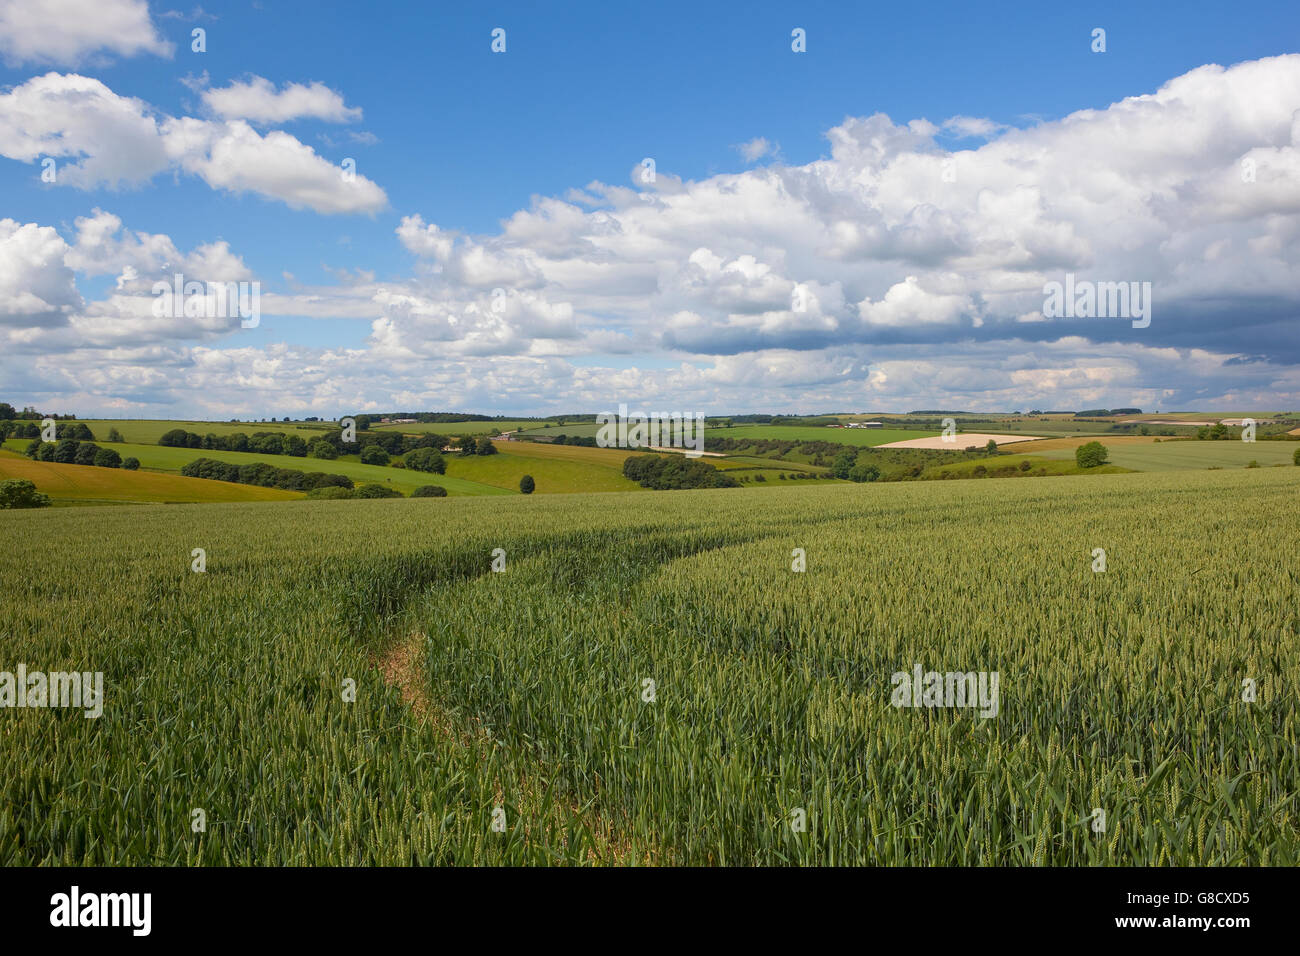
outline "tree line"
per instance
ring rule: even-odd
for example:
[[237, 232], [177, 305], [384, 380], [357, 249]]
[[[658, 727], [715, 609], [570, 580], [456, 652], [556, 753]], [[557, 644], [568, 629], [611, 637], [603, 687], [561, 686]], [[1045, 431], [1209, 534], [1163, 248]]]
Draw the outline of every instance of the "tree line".
[[572, 436], [562, 433], [554, 436], [551, 442], [553, 444], [586, 447], [598, 447], [598, 443], [596, 437], [592, 436]]
[[317, 472], [306, 472], [296, 469], [279, 468], [263, 462], [244, 464], [229, 463], [208, 458], [199, 458], [183, 466], [180, 470], [182, 476], [298, 491], [309, 491], [317, 488], [336, 487], [351, 490], [354, 486], [352, 479], [346, 475]]
[[0, 421], [9, 420], [34, 420], [39, 421], [47, 418], [55, 420], [75, 420], [77, 416], [70, 414], [46, 413], [39, 412], [32, 406], [26, 406], [20, 411], [16, 410], [12, 404], [5, 402], [0, 402]]
[[166, 432], [157, 440], [160, 446], [188, 448], [198, 450], [216, 450], [332, 460], [344, 454], [358, 454], [364, 464], [388, 465], [393, 457], [407, 455], [413, 451], [430, 450], [436, 453], [447, 447], [455, 448], [461, 456], [496, 454], [497, 449], [489, 437], [466, 435], [456, 439], [436, 434], [408, 435], [397, 432], [358, 432], [355, 441], [345, 442], [340, 428], [307, 438], [292, 433], [260, 431], [251, 435], [241, 432], [224, 435], [208, 434], [204, 435], [177, 428]]
[[139, 460], [133, 457], [122, 458], [116, 450], [99, 446], [91, 442], [85, 442], [67, 438], [54, 442], [43, 442], [39, 438], [29, 443], [25, 451], [26, 456], [34, 460], [57, 463], [137, 470], [140, 466]]
[[[42, 430], [39, 422], [15, 420], [11, 421], [0, 420], [0, 442], [7, 439], [40, 438]], [[86, 424], [78, 422], [61, 421], [56, 423], [55, 440], [64, 438], [88, 441], [96, 440], [94, 434]], [[109, 441], [114, 440], [110, 434]]]

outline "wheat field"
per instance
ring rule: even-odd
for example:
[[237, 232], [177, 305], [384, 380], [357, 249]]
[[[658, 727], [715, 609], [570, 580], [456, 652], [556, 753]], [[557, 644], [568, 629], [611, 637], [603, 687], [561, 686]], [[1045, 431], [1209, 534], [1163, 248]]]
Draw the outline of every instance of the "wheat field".
[[[818, 487], [530, 497], [223, 504], [0, 513], [0, 669], [103, 671], [103, 716], [58, 709], [0, 709], [0, 864], [1115, 865], [1297, 864], [1300, 860], [1297, 748], [1299, 468], [1211, 472]], [[957, 707], [894, 707], [892, 675], [913, 670], [997, 673], [1000, 699], [996, 717]], [[190, 570], [194, 548], [205, 550], [206, 571]]]

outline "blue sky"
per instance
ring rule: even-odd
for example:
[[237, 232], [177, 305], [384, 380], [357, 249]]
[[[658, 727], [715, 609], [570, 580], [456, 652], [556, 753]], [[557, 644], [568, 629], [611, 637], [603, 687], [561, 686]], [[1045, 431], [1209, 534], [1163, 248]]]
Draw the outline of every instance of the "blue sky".
[[[69, 15], [0, 20], [0, 80], [11, 98], [0, 111], [11, 144], [0, 161], [13, 259], [7, 313], [6, 400], [123, 414], [334, 414], [346, 401], [372, 408], [464, 408], [523, 413], [661, 399], [715, 410], [1122, 404], [1297, 406], [1295, 301], [1282, 284], [1295, 215], [1288, 122], [1296, 60], [1300, 10], [1295, 4], [1094, 5], [1045, 11], [1039, 5], [613, 4], [222, 4], [182, 10], [140, 0], [56, 0]], [[219, 242], [240, 267], [206, 261], [206, 281], [257, 278], [268, 298], [259, 327], [158, 328], [114, 291], [128, 262], [142, 283], [174, 265], [125, 241], [134, 233], [165, 238], [194, 271], [194, 249]], [[1162, 312], [1143, 337], [1124, 324], [1056, 326], [1024, 318], [1042, 278], [1094, 269], [1098, 280], [1153, 280]], [[1147, 149], [1112, 104], [1151, 93], [1200, 67], [1270, 63], [1235, 79], [1193, 80], [1136, 120], [1155, 140]], [[1281, 93], [1267, 117], [1244, 117], [1212, 162], [1182, 168], [1253, 83]], [[1122, 134], [1115, 184], [1146, 212], [1105, 207], [1106, 143], [1086, 161], [1071, 144], [1078, 110], [1099, 111], [1087, 142]], [[987, 184], [947, 199], [917, 185], [912, 166], [949, 157], [959, 170], [997, 165]], [[1260, 186], [1236, 209], [1204, 199], [1251, 150], [1262, 150]], [[378, 199], [340, 199], [303, 151], [334, 167], [350, 156]], [[118, 248], [77, 249], [78, 223], [99, 212], [120, 219]], [[53, 154], [60, 164], [111, 163], [129, 182], [84, 174], [42, 184], [40, 158]], [[346, 118], [288, 110], [281, 101], [290, 84], [317, 84], [312, 103], [333, 95]], [[190, 118], [210, 144], [175, 158], [181, 138], [167, 123]], [[62, 266], [32, 252], [44, 229], [69, 247]], [[272, 137], [293, 137], [283, 167], [253, 149]], [[136, 110], [159, 130], [157, 149], [123, 115]], [[634, 176], [643, 157], [653, 157], [659, 180], [651, 191]], [[249, 106], [270, 99], [284, 115], [257, 121]], [[1240, 343], [1242, 309], [1259, 318], [1259, 333]], [[73, 75], [100, 83], [87, 110]], [[635, 206], [603, 189], [659, 193]], [[220, 115], [210, 94], [234, 89], [236, 104]], [[787, 304], [797, 287], [815, 303], [796, 313]], [[791, 51], [792, 28], [807, 30], [807, 53]], [[489, 50], [494, 27], [506, 29], [506, 53]], [[206, 29], [206, 52], [190, 51], [192, 28]], [[1091, 51], [1093, 28], [1106, 29], [1106, 52]], [[1221, 273], [1196, 284], [1207, 255]], [[772, 196], [796, 205], [772, 215]], [[497, 288], [510, 308], [490, 311]], [[313, 308], [282, 297], [310, 293]]]

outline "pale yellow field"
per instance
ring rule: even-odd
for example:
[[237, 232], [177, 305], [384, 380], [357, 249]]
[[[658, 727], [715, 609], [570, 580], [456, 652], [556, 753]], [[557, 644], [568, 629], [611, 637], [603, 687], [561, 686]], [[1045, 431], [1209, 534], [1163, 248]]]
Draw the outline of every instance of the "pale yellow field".
[[34, 461], [7, 451], [0, 451], [0, 480], [16, 478], [31, 480], [39, 491], [58, 501], [170, 503], [280, 501], [304, 498], [302, 493], [262, 487], [149, 472]]
[[510, 441], [494, 439], [494, 443], [500, 452], [523, 457], [545, 459], [554, 459], [602, 464], [621, 469], [623, 461], [630, 455], [645, 452], [625, 449], [592, 447], [523, 441]]
[[946, 440], [941, 436], [905, 440], [880, 445], [879, 448], [905, 448], [951, 450], [975, 446], [984, 447], [991, 439], [1000, 445], [1041, 440], [1039, 436], [980, 433], [960, 433], [955, 436], [955, 440]]
[[1073, 449], [1091, 441], [1099, 441], [1108, 447], [1118, 445], [1151, 444], [1159, 440], [1156, 436], [1114, 435], [1104, 436], [1079, 436], [1041, 439], [1019, 450], [1027, 454], [1066, 449]]

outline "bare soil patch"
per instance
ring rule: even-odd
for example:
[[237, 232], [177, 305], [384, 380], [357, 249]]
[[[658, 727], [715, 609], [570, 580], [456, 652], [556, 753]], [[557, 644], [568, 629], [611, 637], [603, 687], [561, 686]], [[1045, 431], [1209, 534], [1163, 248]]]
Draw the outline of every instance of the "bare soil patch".
[[941, 436], [905, 440], [880, 445], [879, 448], [908, 448], [950, 450], [959, 450], [973, 446], [984, 447], [991, 439], [1000, 445], [1042, 440], [1042, 436], [993, 434], [989, 433], [960, 433], [955, 436], [955, 440], [946, 440]]

